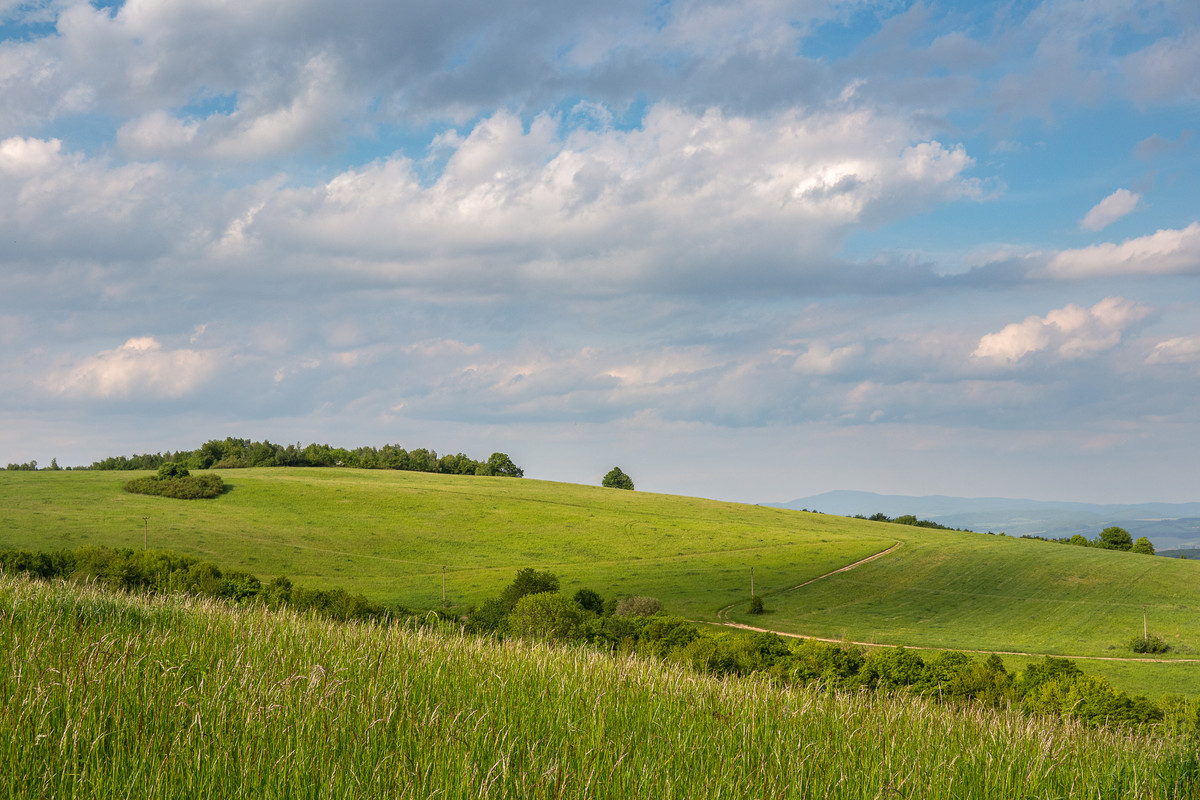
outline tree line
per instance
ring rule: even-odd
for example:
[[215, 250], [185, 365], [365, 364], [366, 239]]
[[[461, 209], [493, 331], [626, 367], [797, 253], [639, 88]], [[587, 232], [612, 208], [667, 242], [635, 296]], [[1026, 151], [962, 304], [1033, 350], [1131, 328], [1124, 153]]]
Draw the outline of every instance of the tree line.
[[95, 462], [86, 469], [101, 470], [156, 470], [165, 464], [172, 463], [188, 469], [226, 469], [256, 467], [345, 467], [369, 469], [388, 469], [448, 474], [523, 477], [525, 471], [515, 464], [506, 453], [496, 452], [483, 461], [475, 460], [461, 453], [439, 456], [435, 450], [420, 448], [408, 450], [397, 444], [386, 444], [381, 447], [364, 446], [351, 449], [333, 447], [327, 444], [283, 445], [264, 440], [258, 442], [228, 436], [225, 440], [210, 440], [194, 450], [110, 457]]

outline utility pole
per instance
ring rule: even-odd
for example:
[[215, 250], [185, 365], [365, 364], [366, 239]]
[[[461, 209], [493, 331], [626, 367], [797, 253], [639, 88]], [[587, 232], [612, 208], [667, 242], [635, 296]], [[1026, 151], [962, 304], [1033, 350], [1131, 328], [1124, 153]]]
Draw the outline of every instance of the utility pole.
[[751, 567], [750, 572], [750, 576], [751, 580], [750, 583], [751, 593], [751, 597], [755, 597], [754, 582], [754, 569], [755, 568]]
[[1145, 604], [1143, 607], [1143, 620], [1144, 626], [1143, 639], [1148, 640], [1147, 614]]
[[444, 565], [442, 568], [442, 607], [445, 608], [446, 606], [446, 568]]
[[144, 550], [148, 551], [148, 521], [149, 517], [143, 517], [144, 523]]

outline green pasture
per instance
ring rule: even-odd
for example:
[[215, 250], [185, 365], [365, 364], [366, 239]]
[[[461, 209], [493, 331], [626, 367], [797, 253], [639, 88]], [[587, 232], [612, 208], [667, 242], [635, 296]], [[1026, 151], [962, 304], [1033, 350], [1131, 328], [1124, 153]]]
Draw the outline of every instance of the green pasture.
[[772, 585], [811, 578], [891, 546], [890, 534], [876, 535], [860, 521], [767, 508], [567, 484], [499, 478], [390, 471], [268, 468], [221, 472], [230, 491], [214, 500], [183, 501], [125, 493], [119, 487], [135, 473], [101, 472], [22, 473], [0, 471], [0, 546], [47, 551], [89, 544], [142, 548], [148, 519], [150, 546], [204, 557], [225, 568], [245, 569], [265, 578], [283, 574], [295, 582], [316, 587], [339, 586], [377, 600], [428, 608], [441, 604], [443, 565], [449, 604], [465, 606], [495, 595], [525, 566], [554, 571], [568, 593], [587, 586], [608, 597], [641, 594], [656, 596], [672, 611], [700, 619], [716, 619], [716, 610], [748, 595], [752, 566], [757, 580]]
[[[714, 623], [719, 609], [733, 604], [730, 619], [778, 631], [878, 644], [1129, 659], [1128, 641], [1141, 632], [1144, 605], [1151, 631], [1170, 642], [1169, 664], [1089, 660], [1080, 666], [1110, 677], [1115, 687], [1156, 697], [1164, 693], [1200, 694], [1200, 665], [1180, 661], [1200, 658], [1200, 563], [979, 534], [934, 530], [771, 508], [531, 480], [389, 471], [269, 468], [223, 471], [229, 491], [215, 500], [187, 501], [127, 494], [119, 487], [137, 472], [0, 472], [0, 548], [52, 550], [90, 544], [142, 547], [147, 516], [150, 546], [191, 554], [267, 578], [282, 574], [305, 586], [346, 588], [377, 600], [421, 608], [440, 605], [444, 566], [448, 603], [461, 608], [494, 595], [524, 566], [559, 574], [566, 594], [586, 586], [608, 597], [642, 594], [658, 597], [671, 612]], [[834, 574], [792, 592], [788, 589], [896, 544], [900, 549], [848, 572]], [[746, 613], [751, 567], [769, 612], [757, 618]]]

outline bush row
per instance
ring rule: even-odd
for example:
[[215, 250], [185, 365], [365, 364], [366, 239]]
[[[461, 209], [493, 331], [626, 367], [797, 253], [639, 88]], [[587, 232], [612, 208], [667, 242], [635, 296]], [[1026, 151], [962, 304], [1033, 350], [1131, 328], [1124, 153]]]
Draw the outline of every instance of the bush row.
[[281, 576], [264, 583], [255, 575], [240, 571], [223, 571], [210, 562], [164, 550], [151, 551], [88, 546], [73, 550], [65, 550], [52, 553], [9, 550], [0, 551], [0, 570], [10, 573], [25, 573], [40, 579], [62, 579], [78, 582], [92, 582], [116, 591], [155, 593], [184, 593], [196, 596], [221, 599], [236, 604], [262, 603], [272, 608], [287, 608], [302, 612], [312, 612], [341, 621], [366, 620], [384, 622], [410, 616], [409, 610], [398, 607], [386, 607], [359, 594], [351, 594], [342, 589], [323, 590], [294, 586], [288, 578]]
[[498, 596], [469, 611], [466, 629], [478, 633], [566, 642], [586, 642], [607, 650], [650, 656], [690, 666], [700, 672], [719, 675], [765, 674], [786, 684], [819, 683], [832, 690], [905, 692], [923, 695], [948, 703], [980, 703], [995, 707], [1017, 704], [1030, 713], [1048, 713], [1075, 718], [1090, 726], [1142, 726], [1162, 722], [1169, 710], [1177, 728], [1189, 712], [1200, 721], [1200, 711], [1176, 698], [1162, 704], [1115, 690], [1104, 677], [1086, 674], [1070, 659], [1048, 657], [1019, 672], [1008, 672], [1001, 658], [994, 654], [981, 661], [963, 652], [944, 651], [925, 657], [903, 647], [866, 650], [857, 646], [802, 639], [785, 640], [774, 633], [705, 632], [681, 616], [665, 614], [657, 600], [643, 597], [604, 601], [596, 592], [583, 588], [571, 599], [560, 594], [558, 579], [551, 573], [526, 569]]

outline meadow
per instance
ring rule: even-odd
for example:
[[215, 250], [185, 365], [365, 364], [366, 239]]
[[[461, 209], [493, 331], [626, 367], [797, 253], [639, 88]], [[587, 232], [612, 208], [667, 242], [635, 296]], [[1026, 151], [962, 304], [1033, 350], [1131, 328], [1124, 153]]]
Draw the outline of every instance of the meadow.
[[663, 663], [522, 642], [463, 637], [451, 630], [384, 628], [368, 624], [342, 624], [254, 607], [236, 608], [177, 596], [137, 597], [104, 593], [93, 587], [0, 577], [0, 795], [14, 797], [358, 798], [362, 797], [781, 798], [1167, 798], [1196, 796], [1200, 774], [1195, 752], [1159, 735], [1088, 729], [1058, 719], [1026, 717], [1014, 711], [948, 708], [916, 698], [789, 689], [757, 679], [715, 679]]
[[[1173, 645], [1165, 662], [1087, 660], [1084, 669], [1106, 675], [1117, 688], [1155, 698], [1168, 693], [1200, 695], [1200, 642], [1194, 622], [1200, 606], [1200, 563], [980, 534], [935, 530], [780, 509], [521, 479], [342, 469], [267, 468], [221, 471], [230, 491], [214, 500], [182, 501], [124, 493], [120, 485], [137, 472], [0, 472], [0, 548], [51, 550], [95, 544], [141, 548], [148, 529], [150, 546], [200, 556], [225, 568], [249, 570], [266, 579], [280, 574], [313, 587], [342, 587], [380, 601], [420, 608], [440, 607], [444, 566], [449, 604], [460, 609], [493, 596], [524, 566], [556, 573], [567, 596], [583, 586], [607, 596], [657, 596], [670, 611], [701, 622], [718, 622], [717, 610], [732, 604], [730, 619], [784, 632], [882, 644], [1129, 659], [1128, 641], [1141, 632], [1143, 606], [1154, 632]], [[848, 572], [834, 574], [794, 591], [783, 591], [897, 544], [897, 550]], [[757, 617], [746, 613], [751, 569], [768, 613]]]

